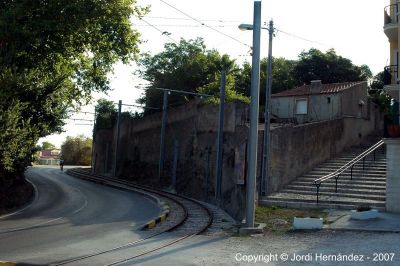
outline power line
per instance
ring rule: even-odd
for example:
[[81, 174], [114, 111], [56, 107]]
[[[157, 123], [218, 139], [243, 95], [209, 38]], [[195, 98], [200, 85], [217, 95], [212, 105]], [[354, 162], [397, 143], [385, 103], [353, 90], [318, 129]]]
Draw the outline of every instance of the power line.
[[78, 114], [86, 114], [84, 115], [88, 114], [95, 115], [95, 114], [96, 113], [92, 112], [78, 111], [77, 112], [73, 112], [73, 113]]
[[305, 41], [316, 44], [324, 46], [332, 47], [331, 46], [317, 41], [312, 40], [296, 35], [292, 33], [287, 32], [280, 29], [276, 29], [276, 31], [277, 31], [292, 37], [295, 38]]
[[203, 97], [214, 97], [214, 95], [205, 94], [201, 93], [188, 92], [188, 91], [181, 90], [169, 89], [165, 88], [161, 88], [147, 87], [148, 88], [135, 87], [135, 88], [146, 91], [151, 89], [156, 90], [172, 92], [177, 93], [189, 95]]
[[[188, 21], [189, 20], [193, 20], [190, 18], [184, 18], [170, 17], [152, 16], [146, 16], [146, 18], [157, 19], [174, 20], [184, 20]], [[240, 23], [240, 21], [234, 20], [229, 20], [211, 19], [202, 20], [202, 21], [215, 22], [219, 22], [223, 23], [227, 22], [232, 23]]]
[[136, 107], [139, 108], [154, 110], [160, 110], [160, 108], [152, 107], [143, 106], [134, 104], [122, 104], [122, 106]]
[[245, 43], [238, 39], [231, 36], [216, 29], [195, 18], [181, 10], [175, 7], [163, 0], [160, 0], [161, 2], [170, 7], [181, 13], [186, 16], [195, 21], [199, 23], [203, 26], [208, 28], [235, 41], [244, 45], [248, 47], [252, 47], [246, 43]]
[[[200, 27], [205, 27], [202, 25], [197, 25], [179, 24], [161, 24], [153, 25], [155, 24], [149, 25], [140, 25], [138, 24], [134, 26], [137, 27], [172, 27], [191, 27], [195, 28]], [[231, 27], [237, 27], [236, 23], [235, 25], [231, 24], [233, 25], [212, 25], [212, 27], [224, 28]]]
[[89, 119], [84, 119], [72, 118], [68, 118], [68, 120], [79, 121], [88, 121], [92, 122], [95, 120]]
[[160, 32], [162, 36], [163, 35], [166, 36], [166, 37], [175, 43], [179, 43], [176, 40], [169, 36], [172, 34], [167, 31], [163, 31], [158, 28], [152, 24], [148, 22], [142, 18], [140, 18], [140, 20], [146, 23], [146, 24]]

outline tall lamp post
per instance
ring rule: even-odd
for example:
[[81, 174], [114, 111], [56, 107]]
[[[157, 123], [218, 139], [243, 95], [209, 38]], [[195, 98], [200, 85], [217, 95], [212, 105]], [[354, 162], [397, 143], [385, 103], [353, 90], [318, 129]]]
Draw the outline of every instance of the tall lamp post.
[[260, 75], [260, 46], [261, 24], [261, 0], [255, 0], [254, 3], [253, 37], [252, 71], [251, 80], [251, 92], [250, 115], [250, 126], [248, 139], [249, 141], [247, 154], [248, 152], [248, 161], [246, 187], [246, 228], [254, 228], [255, 195], [256, 179], [257, 157], [258, 123]]
[[[268, 53], [267, 76], [265, 98], [265, 116], [264, 130], [262, 152], [262, 165], [261, 172], [260, 189], [261, 195], [266, 195], [266, 187], [269, 174], [269, 164], [270, 142], [270, 119], [271, 99], [272, 77], [272, 43], [274, 34], [274, 30], [273, 21], [271, 20], [268, 28], [262, 26], [261, 29], [265, 29], [269, 31], [269, 46]], [[253, 24], [240, 24], [238, 29], [245, 30], [253, 30]]]

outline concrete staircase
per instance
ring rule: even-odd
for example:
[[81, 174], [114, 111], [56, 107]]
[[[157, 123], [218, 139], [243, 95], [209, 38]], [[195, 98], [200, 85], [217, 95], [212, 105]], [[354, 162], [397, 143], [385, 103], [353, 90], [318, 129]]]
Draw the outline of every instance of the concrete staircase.
[[350, 169], [338, 178], [338, 193], [335, 192], [335, 179], [333, 178], [321, 184], [319, 196], [319, 204], [316, 203], [316, 187], [312, 182], [318, 178], [333, 172], [373, 145], [375, 143], [367, 143], [369, 144], [351, 148], [335, 157], [316, 167], [310, 172], [294, 180], [279, 192], [260, 199], [260, 205], [269, 206], [276, 206], [296, 208], [323, 208], [346, 209], [353, 209], [360, 205], [367, 205], [384, 211], [385, 205], [386, 177], [386, 162], [385, 155], [381, 148], [376, 151], [375, 162], [372, 155], [368, 156], [365, 161], [365, 169], [364, 171], [362, 161], [356, 164], [353, 169], [353, 180], [350, 179]]

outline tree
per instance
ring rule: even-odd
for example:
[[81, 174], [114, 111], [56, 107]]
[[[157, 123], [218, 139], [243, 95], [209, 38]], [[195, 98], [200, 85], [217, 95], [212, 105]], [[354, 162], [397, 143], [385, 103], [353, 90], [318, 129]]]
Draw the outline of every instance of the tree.
[[[200, 91], [215, 94], [219, 89], [219, 82], [221, 70], [226, 69], [230, 74], [237, 70], [237, 66], [234, 61], [230, 59], [228, 55], [221, 56], [216, 50], [207, 50], [202, 38], [187, 41], [183, 39], [178, 43], [167, 43], [164, 47], [164, 51], [158, 54], [154, 55], [145, 54], [140, 61], [141, 72], [139, 71], [140, 75], [146, 80], [150, 82], [150, 88], [138, 102], [144, 104], [148, 107], [162, 107], [162, 91], [150, 89], [153, 88], [168, 88], [181, 90], [189, 92], [196, 92]], [[169, 103], [172, 105], [182, 104], [192, 97], [177, 95], [172, 94], [169, 98]], [[236, 91], [230, 90], [230, 96], [240, 99], [240, 95], [234, 95]]]
[[91, 161], [92, 139], [86, 137], [82, 135], [76, 137], [72, 137], [68, 136], [64, 142], [61, 147], [61, 155], [64, 160], [64, 164], [75, 165], [90, 165]]
[[383, 112], [387, 112], [390, 110], [391, 102], [391, 97], [383, 91], [384, 85], [384, 71], [380, 72], [374, 76], [371, 83], [369, 92], [369, 96], [372, 102], [373, 102], [379, 106], [381, 111]]
[[384, 84], [384, 73], [385, 72], [381, 71], [373, 77], [370, 87], [370, 93], [373, 94], [379, 93], [383, 90]]
[[324, 83], [334, 83], [354, 81], [365, 81], [372, 77], [372, 73], [367, 65], [362, 65], [360, 67], [352, 64], [351, 60], [337, 55], [334, 49], [331, 49], [324, 53], [317, 49], [313, 48], [308, 51], [304, 51], [300, 53], [298, 62], [294, 67], [294, 78], [300, 83], [304, 83], [308, 84], [313, 80], [320, 80]]
[[23, 171], [30, 161], [38, 139], [52, 133], [62, 132], [63, 120], [68, 117], [68, 113], [90, 100], [91, 91], [105, 91], [109, 89], [107, 74], [112, 71], [113, 64], [119, 60], [125, 63], [137, 57], [138, 51], [139, 33], [132, 28], [129, 20], [131, 16], [140, 16], [148, 10], [138, 7], [135, 0], [118, 1], [67, 0], [53, 1], [47, 0], [35, 1], [23, 0], [19, 1], [5, 0], [0, 2], [0, 115], [0, 179]]
[[[293, 69], [295, 65], [295, 61], [286, 59], [282, 57], [272, 57], [272, 93], [276, 93], [293, 88], [294, 86], [299, 85], [297, 79], [296, 81], [293, 75]], [[250, 96], [251, 76], [251, 63], [245, 62], [240, 70], [235, 74], [236, 84], [236, 90], [243, 95]], [[262, 58], [260, 64], [260, 104], [265, 106], [265, 93], [266, 89], [267, 69], [267, 58]]]
[[94, 131], [96, 132], [99, 129], [111, 128], [114, 124], [116, 119], [117, 113], [116, 107], [114, 102], [108, 100], [103, 98], [102, 98], [100, 99], [99, 99], [96, 106], [95, 105], [96, 117], [96, 122]]
[[43, 142], [42, 143], [41, 148], [42, 150], [55, 149], [55, 145], [49, 142], [45, 141]]

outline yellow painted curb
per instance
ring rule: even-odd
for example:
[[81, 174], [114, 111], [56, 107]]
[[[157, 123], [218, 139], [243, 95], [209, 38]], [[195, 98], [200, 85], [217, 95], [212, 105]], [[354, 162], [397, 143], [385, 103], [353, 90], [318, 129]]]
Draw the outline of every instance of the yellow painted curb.
[[147, 224], [149, 229], [151, 229], [155, 227], [156, 226], [156, 222], [157, 221], [153, 220], [151, 221]]
[[14, 266], [17, 264], [9, 262], [4, 262], [0, 261], [0, 266]]
[[164, 222], [165, 221], [167, 217], [166, 218], [166, 214], [164, 214], [160, 216], [161, 223], [162, 222]]

